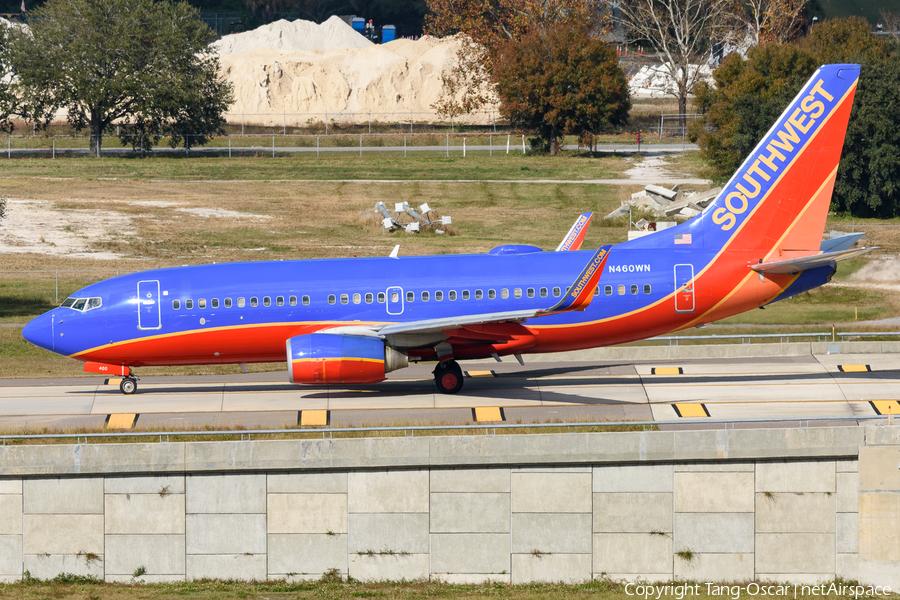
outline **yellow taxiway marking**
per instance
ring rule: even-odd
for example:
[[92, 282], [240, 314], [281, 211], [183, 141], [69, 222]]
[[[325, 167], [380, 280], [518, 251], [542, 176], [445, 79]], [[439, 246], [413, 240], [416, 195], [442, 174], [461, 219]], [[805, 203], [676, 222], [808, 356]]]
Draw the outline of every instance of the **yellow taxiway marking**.
[[504, 415], [502, 409], [499, 407], [477, 407], [472, 409], [475, 422], [505, 421]]
[[679, 367], [655, 367], [651, 369], [651, 375], [678, 375], [683, 374], [683, 368]]
[[121, 383], [122, 379], [120, 378], [111, 378], [105, 380], [105, 385], [112, 385], [117, 386]]
[[137, 414], [133, 413], [126, 413], [124, 414], [109, 414], [106, 421], [105, 427], [108, 429], [132, 429], [137, 419]]
[[329, 419], [328, 410], [302, 410], [300, 416], [300, 426], [327, 426]]
[[467, 371], [466, 373], [470, 378], [489, 377], [497, 377], [493, 370], [488, 370], [486, 371]]
[[871, 372], [871, 368], [870, 365], [837, 365], [840, 372], [852, 373], [863, 372]]
[[704, 404], [700, 403], [676, 403], [672, 405], [677, 415], [684, 418], [688, 417], [692, 418], [697, 417], [708, 417], [710, 416]]
[[900, 402], [893, 400], [872, 400], [868, 402], [875, 410], [878, 415], [900, 415]]

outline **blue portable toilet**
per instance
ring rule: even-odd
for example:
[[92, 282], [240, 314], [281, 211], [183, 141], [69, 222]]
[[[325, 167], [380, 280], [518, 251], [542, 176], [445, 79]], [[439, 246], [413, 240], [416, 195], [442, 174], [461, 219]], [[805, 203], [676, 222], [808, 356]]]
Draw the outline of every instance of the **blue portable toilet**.
[[387, 43], [393, 41], [396, 37], [396, 29], [394, 25], [385, 25], [382, 29], [382, 43]]
[[361, 17], [354, 17], [352, 20], [351, 25], [354, 30], [361, 35], [364, 35], [365, 19]]

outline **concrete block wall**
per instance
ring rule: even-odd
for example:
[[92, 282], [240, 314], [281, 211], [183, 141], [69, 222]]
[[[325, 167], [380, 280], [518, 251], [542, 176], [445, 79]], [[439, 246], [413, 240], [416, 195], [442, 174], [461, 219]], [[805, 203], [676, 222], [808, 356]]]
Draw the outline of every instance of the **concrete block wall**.
[[[690, 432], [666, 459], [663, 449], [672, 432], [612, 434], [620, 448], [635, 448], [631, 461], [595, 452], [610, 441], [601, 434], [435, 439], [433, 459], [409, 460], [395, 440], [383, 447], [371, 440], [365, 452], [375, 457], [388, 448], [399, 466], [371, 468], [369, 457], [341, 468], [227, 469], [215, 457], [214, 445], [180, 452], [202, 454], [204, 466], [163, 472], [154, 447], [137, 452], [153, 459], [147, 471], [69, 473], [63, 476], [45, 472], [0, 476], [0, 581], [18, 580], [26, 572], [45, 579], [63, 572], [90, 575], [112, 581], [131, 581], [138, 570], [145, 582], [200, 579], [316, 579], [333, 570], [363, 580], [438, 579], [450, 582], [584, 581], [603, 576], [627, 580], [743, 581], [757, 579], [803, 583], [843, 578], [900, 588], [900, 429], [870, 428], [851, 452], [846, 430], [800, 434], [791, 431], [712, 432], [718, 459], [679, 459], [700, 452], [684, 444], [710, 442], [699, 432]], [[579, 445], [584, 460], [538, 464], [523, 459], [533, 445], [544, 453], [553, 446]], [[482, 453], [482, 464], [447, 464], [462, 445]], [[240, 445], [241, 451], [273, 460], [275, 446], [256, 441], [264, 450]], [[22, 448], [17, 460], [34, 465], [36, 450]], [[20, 468], [14, 460], [0, 455], [4, 474]], [[432, 440], [417, 440], [408, 446], [420, 455]], [[840, 452], [822, 456], [823, 439]], [[110, 463], [126, 447], [107, 448]], [[773, 451], [774, 438], [791, 450]], [[298, 441], [295, 450], [302, 456], [306, 442]]]

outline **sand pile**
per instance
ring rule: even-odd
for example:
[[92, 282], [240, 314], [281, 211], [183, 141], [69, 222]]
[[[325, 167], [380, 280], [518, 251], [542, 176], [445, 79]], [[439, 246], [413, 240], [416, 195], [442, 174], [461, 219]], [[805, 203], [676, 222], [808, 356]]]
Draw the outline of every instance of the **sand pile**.
[[307, 51], [319, 51], [324, 52], [336, 49], [366, 48], [374, 44], [358, 33], [337, 16], [333, 16], [320, 25], [313, 22], [299, 19], [295, 21], [280, 20], [247, 32], [228, 35], [210, 45], [220, 55], [224, 55], [251, 51], [257, 48], [266, 48], [284, 52]]
[[[383, 45], [374, 45], [350, 30], [367, 45], [361, 48], [286, 52], [268, 47], [221, 55], [221, 63], [225, 77], [234, 84], [236, 102], [230, 110], [229, 120], [235, 121], [235, 113], [273, 115], [271, 119], [259, 116], [246, 118], [246, 122], [281, 124], [285, 112], [289, 123], [306, 123], [307, 119], [322, 121], [327, 111], [330, 120], [338, 117], [337, 113], [372, 113], [373, 120], [398, 121], [409, 117], [384, 113], [433, 112], [431, 105], [441, 98], [443, 91], [441, 74], [453, 64], [461, 41], [456, 38], [437, 38], [426, 36], [417, 40], [399, 39]], [[320, 116], [291, 117], [290, 113], [324, 113]], [[472, 116], [470, 120], [487, 121], [485, 116]]]

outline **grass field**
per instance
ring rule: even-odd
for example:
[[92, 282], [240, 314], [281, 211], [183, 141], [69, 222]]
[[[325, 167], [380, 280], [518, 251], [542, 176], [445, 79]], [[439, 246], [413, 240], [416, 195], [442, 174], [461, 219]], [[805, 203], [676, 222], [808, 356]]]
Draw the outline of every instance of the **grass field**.
[[[57, 582], [39, 582], [33, 580], [15, 584], [0, 584], [0, 598], [34, 599], [61, 598], [100, 600], [173, 600], [186, 597], [201, 600], [209, 599], [276, 600], [379, 598], [401, 600], [476, 598], [502, 600], [570, 599], [617, 600], [636, 598], [634, 584], [627, 590], [624, 584], [606, 580], [571, 585], [534, 583], [523, 585], [494, 584], [466, 585], [453, 585], [436, 582], [402, 582], [368, 583], [340, 581], [337, 577], [326, 577], [317, 582], [300, 583], [272, 582], [228, 582], [206, 581], [172, 584], [104, 584], [73, 576], [59, 577]], [[683, 597], [692, 600], [744, 600], [758, 597], [758, 588], [767, 589], [771, 595], [780, 589], [771, 583], [749, 588], [757, 594], [747, 593], [747, 583], [721, 584], [717, 585], [689, 582], [677, 582], [679, 586], [690, 585], [691, 589], [682, 587], [673, 594], [673, 589], [658, 596], [659, 600], [676, 600]], [[812, 593], [812, 586], [799, 586], [785, 586], [778, 599], [795, 593], [805, 600], [837, 600], [854, 598], [848, 594]], [[834, 588], [838, 590], [855, 582], [837, 580]], [[889, 594], [878, 598], [896, 598], [897, 594]]]

